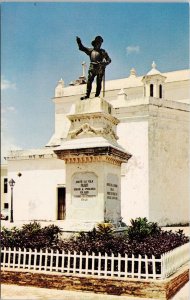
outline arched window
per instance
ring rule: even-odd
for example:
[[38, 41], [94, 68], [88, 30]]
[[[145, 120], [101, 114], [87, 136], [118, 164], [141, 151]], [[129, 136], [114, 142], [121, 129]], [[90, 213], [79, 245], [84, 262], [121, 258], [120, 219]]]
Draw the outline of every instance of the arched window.
[[150, 97], [153, 97], [153, 84], [150, 84]]
[[162, 98], [162, 85], [160, 83], [159, 88], [159, 98]]

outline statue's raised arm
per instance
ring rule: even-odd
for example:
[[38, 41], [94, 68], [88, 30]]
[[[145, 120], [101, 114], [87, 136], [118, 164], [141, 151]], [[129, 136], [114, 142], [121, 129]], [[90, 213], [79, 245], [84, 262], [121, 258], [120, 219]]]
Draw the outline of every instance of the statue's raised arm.
[[93, 47], [94, 48], [88, 48], [83, 45], [81, 40], [77, 35], [76, 39], [79, 49], [80, 50], [86, 53], [90, 58], [90, 65], [88, 73], [88, 77], [87, 86], [86, 96], [81, 98], [81, 100], [89, 98], [90, 96], [91, 91], [92, 87], [92, 83], [95, 77], [97, 77], [97, 81], [96, 92], [95, 97], [99, 97], [101, 90], [101, 86], [105, 71], [106, 66], [111, 63], [111, 60], [107, 52], [103, 49], [101, 49], [101, 46], [103, 42], [103, 38], [101, 36], [97, 36], [91, 43]]
[[90, 49], [84, 46], [82, 43], [81, 39], [77, 36], [76, 39], [79, 49], [80, 50], [84, 52], [88, 55], [90, 55]]
[[82, 45], [81, 39], [77, 36], [76, 39], [78, 46]]

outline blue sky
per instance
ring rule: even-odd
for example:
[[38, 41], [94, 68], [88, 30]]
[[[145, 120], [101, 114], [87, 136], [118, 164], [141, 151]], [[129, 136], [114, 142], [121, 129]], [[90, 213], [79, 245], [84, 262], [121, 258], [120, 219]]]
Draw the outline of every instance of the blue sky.
[[42, 147], [47, 143], [54, 131], [54, 106], [51, 100], [54, 94], [54, 89], [58, 80], [62, 77], [66, 85], [79, 77], [82, 73], [81, 63], [85, 60], [88, 64], [88, 57], [83, 53], [79, 51], [75, 40], [76, 36], [81, 37], [82, 41], [86, 46], [90, 46], [92, 41], [96, 35], [100, 35], [105, 39], [102, 47], [106, 49], [113, 62], [106, 68], [106, 76], [107, 80], [127, 77], [131, 68], [135, 68], [138, 75], [143, 75], [150, 70], [152, 61], [155, 60], [159, 70], [163, 72], [189, 68], [189, 3], [122, 3], [114, 2], [100, 3], [96, 2], [86, 3], [56, 3], [52, 2], [22, 3], [1, 3], [1, 70], [2, 90], [1, 94], [2, 118], [2, 141], [3, 147], [2, 156], [9, 149], [20, 148], [25, 149]]

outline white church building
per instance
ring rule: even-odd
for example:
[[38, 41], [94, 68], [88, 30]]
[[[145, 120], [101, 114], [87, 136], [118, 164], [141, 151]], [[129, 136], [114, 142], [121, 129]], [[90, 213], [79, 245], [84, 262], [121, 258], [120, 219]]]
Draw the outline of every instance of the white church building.
[[[133, 68], [128, 77], [121, 79], [106, 81], [104, 99], [112, 105], [112, 113], [120, 122], [117, 127], [118, 143], [132, 155], [128, 162], [121, 165], [121, 215], [124, 222], [129, 223], [131, 218], [146, 217], [150, 221], [158, 222], [160, 225], [185, 223], [189, 222], [189, 196], [190, 192], [189, 179], [189, 114], [190, 100], [189, 93], [190, 75], [189, 70], [181, 70], [163, 73], [158, 70], [154, 62], [150, 71], [143, 76], [138, 76]], [[16, 183], [14, 187], [14, 221], [38, 220], [51, 222], [66, 220], [66, 187], [65, 162], [57, 157], [54, 151], [66, 140], [70, 125], [67, 115], [72, 114], [75, 108], [75, 104], [86, 91], [85, 78], [84, 74], [75, 82], [65, 87], [62, 78], [57, 84], [53, 101], [55, 105], [55, 133], [43, 148], [37, 149], [11, 151], [7, 156], [8, 178], [12, 178]], [[86, 221], [90, 221], [92, 216], [88, 215]], [[94, 89], [90, 97], [94, 97]], [[8, 200], [12, 199], [9, 193]]]

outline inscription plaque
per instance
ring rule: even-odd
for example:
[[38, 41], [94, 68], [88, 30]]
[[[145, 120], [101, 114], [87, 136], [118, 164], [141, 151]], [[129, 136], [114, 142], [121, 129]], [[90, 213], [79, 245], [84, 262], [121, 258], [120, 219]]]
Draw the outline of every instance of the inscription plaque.
[[84, 201], [88, 201], [88, 199], [92, 198], [97, 196], [97, 177], [94, 173], [90, 172], [81, 173], [83, 172], [79, 173], [78, 173], [73, 176], [72, 185], [72, 197], [79, 200]]
[[107, 179], [106, 189], [107, 195], [107, 199], [110, 200], [118, 200], [118, 177], [116, 175], [112, 174], [108, 174]]

